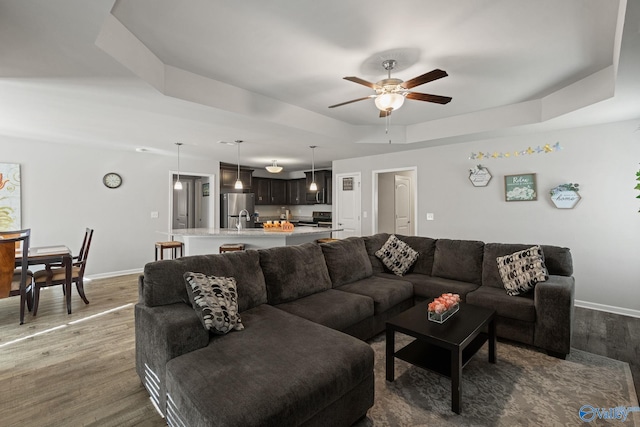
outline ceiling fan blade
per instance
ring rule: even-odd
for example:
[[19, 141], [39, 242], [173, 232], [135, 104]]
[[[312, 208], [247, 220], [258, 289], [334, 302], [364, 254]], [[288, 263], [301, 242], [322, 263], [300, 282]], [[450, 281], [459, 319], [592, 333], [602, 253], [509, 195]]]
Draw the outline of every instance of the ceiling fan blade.
[[348, 101], [334, 105], [327, 107], [329, 108], [333, 108], [356, 102], [372, 98], [373, 98], [377, 95], [370, 95], [365, 97], [364, 97]]
[[399, 85], [407, 90], [408, 89], [442, 78], [448, 76], [447, 72], [439, 69], [436, 69], [429, 72], [409, 80], [404, 82]]
[[452, 99], [451, 97], [441, 96], [414, 92], [410, 92], [406, 94], [406, 98], [416, 100], [431, 102], [441, 104], [445, 104], [449, 103]]
[[379, 118], [383, 118], [387, 117], [391, 115], [392, 110], [388, 110], [386, 111], [380, 110]]
[[357, 77], [351, 76], [349, 77], [344, 77], [344, 79], [356, 83], [366, 86], [375, 90], [380, 88], [379, 86], [373, 83], [369, 82]]

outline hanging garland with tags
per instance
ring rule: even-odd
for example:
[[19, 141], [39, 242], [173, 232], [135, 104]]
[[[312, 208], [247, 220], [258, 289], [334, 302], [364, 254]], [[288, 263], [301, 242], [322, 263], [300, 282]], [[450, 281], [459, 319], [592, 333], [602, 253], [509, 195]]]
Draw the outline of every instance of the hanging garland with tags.
[[492, 159], [504, 159], [521, 157], [536, 154], [543, 154], [556, 152], [562, 149], [559, 142], [554, 143], [556, 144], [546, 144], [542, 146], [538, 146], [535, 148], [529, 147], [526, 149], [518, 151], [506, 152], [491, 151], [481, 152], [472, 152], [469, 159], [473, 160]]

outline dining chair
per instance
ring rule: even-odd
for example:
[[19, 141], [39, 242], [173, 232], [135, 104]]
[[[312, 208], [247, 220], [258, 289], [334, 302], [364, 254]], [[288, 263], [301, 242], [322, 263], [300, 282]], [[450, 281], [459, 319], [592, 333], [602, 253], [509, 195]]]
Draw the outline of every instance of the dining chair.
[[[20, 295], [20, 324], [24, 324], [24, 308], [26, 304], [30, 312], [33, 306], [33, 273], [27, 269], [30, 234], [30, 229], [24, 229], [13, 231], [0, 231], [0, 298]], [[16, 269], [16, 255], [21, 259], [20, 267]]]
[[[64, 285], [66, 281], [66, 272], [64, 267], [60, 264], [46, 264], [44, 270], [36, 271], [34, 275], [33, 315], [35, 316], [37, 313], [41, 288], [56, 285]], [[84, 291], [83, 281], [86, 264], [94, 230], [86, 227], [85, 234], [79, 254], [73, 258], [72, 271], [72, 282], [76, 284], [77, 291], [85, 304], [89, 304]]]

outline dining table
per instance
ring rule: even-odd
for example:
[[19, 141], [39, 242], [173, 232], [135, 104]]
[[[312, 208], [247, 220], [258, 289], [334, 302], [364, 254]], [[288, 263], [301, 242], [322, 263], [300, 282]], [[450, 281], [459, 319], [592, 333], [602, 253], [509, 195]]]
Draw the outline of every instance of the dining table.
[[[67, 310], [68, 314], [72, 314], [71, 301], [72, 269], [73, 259], [71, 250], [66, 245], [55, 245], [53, 246], [30, 247], [28, 251], [28, 256], [27, 261], [28, 265], [41, 265], [54, 264], [61, 265], [65, 270], [65, 293]], [[21, 254], [16, 253], [16, 266], [21, 266], [22, 261]]]

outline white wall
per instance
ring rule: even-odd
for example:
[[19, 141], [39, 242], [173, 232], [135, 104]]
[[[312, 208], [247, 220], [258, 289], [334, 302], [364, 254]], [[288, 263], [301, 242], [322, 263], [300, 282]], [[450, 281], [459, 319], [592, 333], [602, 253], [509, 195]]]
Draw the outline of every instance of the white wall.
[[[570, 247], [572, 251], [576, 281], [576, 298], [581, 304], [604, 309], [618, 308], [618, 312], [640, 315], [640, 260], [638, 254], [638, 242], [640, 235], [640, 200], [636, 199], [635, 174], [640, 167], [640, 141], [639, 120], [589, 127], [476, 141], [465, 143], [333, 162], [333, 174], [357, 171], [362, 173], [362, 210], [372, 217], [372, 170], [417, 166], [418, 235], [438, 238], [473, 239], [489, 242], [539, 243]], [[537, 173], [538, 200], [533, 202], [504, 202], [504, 174]], [[568, 182], [580, 183], [582, 199], [574, 209], [558, 210], [550, 201], [548, 191], [557, 185]], [[513, 152], [557, 142], [564, 148], [558, 152], [512, 157], [507, 159], [469, 160], [471, 152]], [[479, 163], [488, 168], [493, 178], [487, 187], [473, 187], [468, 179], [468, 169]], [[371, 221], [363, 223], [362, 235], [371, 234], [372, 225]], [[426, 221], [426, 212], [435, 213], [435, 221]]]
[[[168, 239], [166, 234], [157, 233], [168, 229], [170, 171], [176, 168], [176, 157], [149, 153], [127, 152], [76, 145], [66, 145], [20, 140], [0, 136], [1, 162], [21, 163], [22, 225], [32, 229], [32, 246], [65, 244], [77, 253], [81, 245], [85, 227], [95, 228], [87, 269], [87, 276], [97, 276], [119, 272], [140, 271], [147, 262], [154, 260], [154, 242]], [[212, 159], [200, 159], [181, 156], [181, 168], [184, 173], [202, 173], [218, 175], [219, 163]], [[117, 189], [107, 189], [102, 183], [103, 174], [111, 171], [118, 172], [123, 178], [123, 185]], [[151, 211], [160, 212], [157, 219], [151, 219]], [[218, 192], [211, 190], [211, 197], [218, 197]]]

